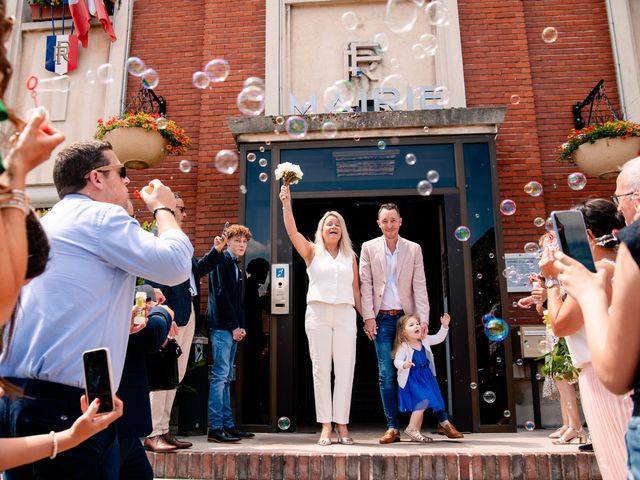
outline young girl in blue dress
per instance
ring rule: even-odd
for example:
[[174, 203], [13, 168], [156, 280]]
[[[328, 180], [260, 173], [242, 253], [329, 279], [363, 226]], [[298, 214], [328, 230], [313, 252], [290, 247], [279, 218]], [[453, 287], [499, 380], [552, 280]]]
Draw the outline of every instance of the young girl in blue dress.
[[431, 409], [439, 422], [437, 433], [452, 438], [462, 438], [463, 436], [449, 421], [444, 402], [435, 377], [435, 367], [430, 346], [443, 342], [447, 336], [450, 317], [446, 312], [441, 318], [441, 327], [436, 335], [428, 335], [423, 340], [419, 319], [411, 315], [406, 315], [400, 318], [398, 322], [394, 347], [392, 354], [397, 371], [399, 388], [398, 393], [398, 409], [402, 412], [412, 412], [405, 434], [415, 441], [423, 443], [431, 443], [433, 439], [420, 433], [425, 410]]

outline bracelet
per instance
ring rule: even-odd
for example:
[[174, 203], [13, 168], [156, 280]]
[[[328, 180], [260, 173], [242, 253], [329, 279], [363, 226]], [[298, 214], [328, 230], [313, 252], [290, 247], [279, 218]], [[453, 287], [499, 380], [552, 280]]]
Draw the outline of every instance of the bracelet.
[[30, 203], [29, 198], [24, 190], [12, 189], [7, 195], [3, 195], [0, 199], [0, 208], [15, 208], [23, 211], [26, 217], [30, 210]]
[[53, 460], [54, 459], [56, 458], [58, 451], [58, 440], [54, 431], [50, 431], [50, 435], [52, 440], [52, 453], [49, 458]]
[[175, 218], [175, 211], [168, 207], [164, 206], [160, 207], [159, 207], [153, 210], [152, 215], [155, 220], [156, 216], [156, 213], [159, 211], [164, 210], [170, 212]]

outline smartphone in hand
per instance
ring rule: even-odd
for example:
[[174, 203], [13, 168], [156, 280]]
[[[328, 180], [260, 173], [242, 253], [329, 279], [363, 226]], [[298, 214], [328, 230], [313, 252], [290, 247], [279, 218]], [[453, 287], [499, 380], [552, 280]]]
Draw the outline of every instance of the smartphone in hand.
[[96, 398], [99, 398], [100, 403], [98, 413], [107, 413], [115, 410], [115, 393], [112, 380], [110, 354], [108, 348], [100, 348], [92, 350], [86, 351], [82, 353], [85, 384], [85, 389], [88, 405]]
[[223, 227], [222, 234], [226, 233], [227, 228], [228, 230], [229, 225], [230, 225], [228, 221], [226, 222], [225, 223]]
[[552, 221], [558, 242], [559, 249], [564, 253], [582, 264], [592, 272], [596, 272], [595, 264], [592, 254], [588, 239], [587, 232], [582, 213], [575, 210], [569, 210], [565, 211], [555, 211], [551, 213]]

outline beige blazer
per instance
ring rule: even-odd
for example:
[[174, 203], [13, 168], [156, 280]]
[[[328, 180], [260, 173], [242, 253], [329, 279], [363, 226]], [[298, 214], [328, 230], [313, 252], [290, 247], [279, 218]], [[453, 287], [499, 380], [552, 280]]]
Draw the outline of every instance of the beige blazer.
[[[422, 323], [428, 323], [429, 317], [429, 303], [421, 247], [416, 243], [400, 237], [398, 241], [399, 250], [397, 263], [398, 281], [398, 291], [402, 308], [406, 314], [416, 315]], [[362, 245], [359, 269], [363, 319], [375, 318], [379, 312], [386, 282], [386, 267], [385, 240], [382, 236], [366, 242]]]

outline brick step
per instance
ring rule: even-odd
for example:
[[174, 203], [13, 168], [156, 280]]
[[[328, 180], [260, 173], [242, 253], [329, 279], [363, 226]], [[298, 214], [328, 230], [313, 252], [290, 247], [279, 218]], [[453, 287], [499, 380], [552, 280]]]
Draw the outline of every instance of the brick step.
[[187, 479], [215, 479], [234, 480], [283, 479], [310, 480], [357, 479], [394, 480], [419, 479], [423, 480], [464, 479], [505, 479], [550, 480], [568, 479], [587, 480], [601, 479], [595, 456], [591, 453], [572, 452], [564, 453], [546, 453], [502, 454], [480, 453], [476, 454], [456, 453], [372, 454], [273, 453], [180, 451], [176, 453], [147, 453], [153, 467], [156, 478]]

